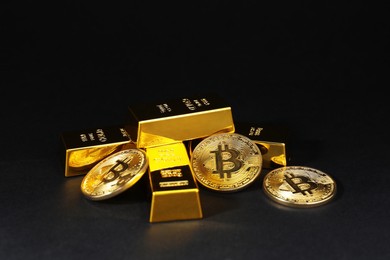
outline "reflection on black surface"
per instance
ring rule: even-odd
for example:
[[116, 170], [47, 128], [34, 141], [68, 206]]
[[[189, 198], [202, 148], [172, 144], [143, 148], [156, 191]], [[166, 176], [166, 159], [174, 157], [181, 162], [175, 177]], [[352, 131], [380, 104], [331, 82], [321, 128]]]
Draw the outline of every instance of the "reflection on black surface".
[[65, 215], [79, 216], [83, 214], [87, 218], [93, 218], [100, 215], [107, 216], [113, 219], [134, 220], [144, 220], [146, 224], [148, 221], [148, 210], [146, 205], [147, 201], [147, 190], [145, 186], [145, 179], [141, 178], [138, 182], [129, 189], [118, 195], [105, 200], [97, 201], [90, 200], [84, 196], [81, 190], [81, 183], [84, 176], [79, 176], [75, 177], [64, 178], [59, 198], [60, 198], [59, 204]]

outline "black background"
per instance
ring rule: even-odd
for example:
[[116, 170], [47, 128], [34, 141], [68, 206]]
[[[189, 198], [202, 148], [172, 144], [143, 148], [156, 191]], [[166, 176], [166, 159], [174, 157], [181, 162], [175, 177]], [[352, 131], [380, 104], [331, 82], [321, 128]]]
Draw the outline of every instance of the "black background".
[[[388, 8], [359, 1], [341, 3], [281, 1], [228, 1], [182, 2], [178, 3], [130, 1], [117, 2], [77, 1], [16, 1], [1, 4], [1, 69], [0, 115], [2, 119], [0, 145], [0, 259], [201, 259], [390, 259], [390, 203], [388, 159], [388, 99], [389, 43]], [[107, 201], [95, 202], [85, 200], [80, 190], [81, 177], [64, 178], [60, 138], [60, 132], [122, 123], [128, 115], [127, 107], [131, 103], [178, 97], [211, 91], [218, 93], [231, 104], [235, 121], [284, 125], [291, 131], [292, 140], [288, 145], [291, 165], [302, 165], [315, 168], [330, 174], [338, 183], [338, 192], [335, 200], [323, 206], [311, 209], [294, 209], [276, 205], [267, 199], [262, 190], [262, 177], [247, 189], [233, 194], [221, 194], [200, 189], [204, 219], [161, 223], [149, 223], [149, 201], [142, 182], [124, 193]]]

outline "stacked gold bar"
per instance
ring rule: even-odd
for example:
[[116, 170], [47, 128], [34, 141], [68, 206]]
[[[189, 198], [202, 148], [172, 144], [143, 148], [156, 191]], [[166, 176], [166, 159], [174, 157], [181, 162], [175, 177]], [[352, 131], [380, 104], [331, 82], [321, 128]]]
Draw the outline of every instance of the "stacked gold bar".
[[[271, 169], [286, 166], [289, 159], [286, 154], [287, 129], [268, 125], [255, 125], [241, 122], [234, 124], [230, 106], [218, 96], [209, 94], [195, 97], [187, 97], [160, 101], [152, 103], [140, 103], [129, 106], [130, 116], [125, 126], [115, 126], [67, 132], [62, 133], [61, 138], [65, 148], [65, 177], [87, 174], [91, 169], [105, 158], [125, 149], [136, 148], [145, 151], [148, 158], [148, 174], [151, 193], [150, 222], [157, 222], [192, 219], [199, 219], [203, 217], [198, 186], [189, 155], [192, 156], [192, 150], [204, 139], [214, 134], [235, 133], [248, 137], [261, 151], [262, 167]], [[188, 151], [184, 144], [188, 143]]]
[[235, 128], [233, 123], [231, 107], [221, 99], [213, 94], [208, 96], [202, 96], [194, 98], [184, 98], [157, 102], [153, 104], [140, 103], [129, 107], [131, 115], [129, 125], [127, 129], [130, 135], [137, 142], [137, 147], [142, 148], [156, 146], [200, 138], [206, 137], [217, 132], [234, 132]]
[[238, 122], [240, 123], [236, 123], [236, 132], [246, 136], [252, 140], [260, 149], [262, 154], [263, 160], [263, 168], [272, 169], [280, 167], [286, 166], [288, 159], [286, 149], [286, 144], [288, 141], [288, 133], [287, 128], [281, 126], [271, 125], [260, 125], [256, 124], [244, 123]]
[[152, 196], [150, 215], [150, 222], [154, 222], [178, 220], [202, 218], [202, 213], [198, 187], [191, 169], [187, 151], [183, 143], [185, 141], [206, 137], [219, 132], [235, 132], [231, 108], [226, 102], [216, 95], [195, 96], [161, 101], [150, 104], [142, 103], [130, 106], [130, 120], [126, 129], [135, 141], [137, 148], [146, 149], [149, 162], [149, 177]]
[[110, 127], [105, 127], [75, 131], [68, 131], [61, 134], [61, 138], [65, 149], [65, 177], [84, 175], [95, 165], [100, 161], [113, 153], [125, 148], [125, 146], [131, 146], [131, 138], [123, 126], [112, 126]]
[[167, 145], [150, 147], [146, 149], [147, 155], [149, 159], [149, 167], [150, 185], [152, 193], [152, 197], [150, 218], [150, 222], [155, 222], [190, 219], [197, 219], [202, 218], [202, 212], [199, 194], [199, 190], [191, 170], [186, 148], [183, 143], [175, 143]]

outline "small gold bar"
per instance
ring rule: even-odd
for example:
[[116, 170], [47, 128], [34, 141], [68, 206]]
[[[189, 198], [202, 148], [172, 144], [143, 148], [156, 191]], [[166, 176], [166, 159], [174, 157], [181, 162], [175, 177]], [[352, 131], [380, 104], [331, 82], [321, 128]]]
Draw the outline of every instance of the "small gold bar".
[[146, 148], [146, 152], [149, 160], [149, 178], [152, 197], [151, 200], [150, 217], [149, 222], [159, 222], [179, 220], [200, 219], [203, 217], [199, 194], [199, 189], [191, 169], [187, 151], [183, 143], [176, 143], [165, 145]]
[[71, 131], [63, 132], [60, 136], [64, 146], [65, 150], [64, 162], [65, 166], [65, 177], [84, 175], [95, 165], [104, 158], [114, 153], [123, 149], [131, 148], [136, 146], [132, 143], [129, 135], [123, 126], [112, 126], [110, 127], [105, 127], [81, 130], [77, 131]]
[[286, 166], [289, 159], [287, 156], [286, 148], [286, 144], [288, 140], [288, 132], [286, 127], [275, 125], [262, 125], [246, 123], [236, 122], [236, 133], [244, 135], [250, 138], [253, 142], [257, 144], [261, 151], [263, 159], [263, 168], [273, 169], [276, 168]]
[[224, 100], [216, 95], [209, 94], [195, 97], [186, 97], [168, 100], [157, 101], [153, 103], [141, 103], [129, 106], [130, 116], [129, 123], [126, 129], [134, 139], [138, 148], [144, 148], [168, 144], [205, 137], [218, 132], [234, 132], [234, 125], [231, 108]]

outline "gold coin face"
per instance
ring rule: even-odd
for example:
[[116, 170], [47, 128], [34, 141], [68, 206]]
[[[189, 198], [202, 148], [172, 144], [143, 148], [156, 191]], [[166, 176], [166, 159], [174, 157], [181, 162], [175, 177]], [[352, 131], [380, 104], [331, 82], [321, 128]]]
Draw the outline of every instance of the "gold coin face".
[[288, 166], [275, 169], [266, 174], [263, 181], [263, 190], [268, 197], [277, 202], [284, 205], [294, 207], [312, 207], [321, 205], [330, 201], [336, 195], [336, 182], [327, 174], [314, 168], [299, 166]]
[[108, 146], [92, 148], [74, 151], [70, 153], [68, 165], [73, 169], [76, 170], [83, 170], [91, 167], [102, 159], [106, 157], [119, 149], [119, 146], [115, 145], [116, 146]]
[[262, 156], [258, 147], [248, 138], [242, 135], [234, 133], [222, 133], [212, 135], [202, 140], [194, 149], [191, 155], [191, 166], [198, 182], [203, 186], [214, 191], [227, 192], [231, 192], [238, 191], [243, 189], [255, 181], [260, 174], [262, 167]]
[[91, 200], [101, 200], [110, 198], [124, 191], [129, 188], [140, 179], [145, 172], [148, 166], [147, 156], [145, 152], [139, 149], [128, 149], [116, 153], [104, 159], [94, 166], [84, 177], [81, 184], [81, 190], [86, 197]]

